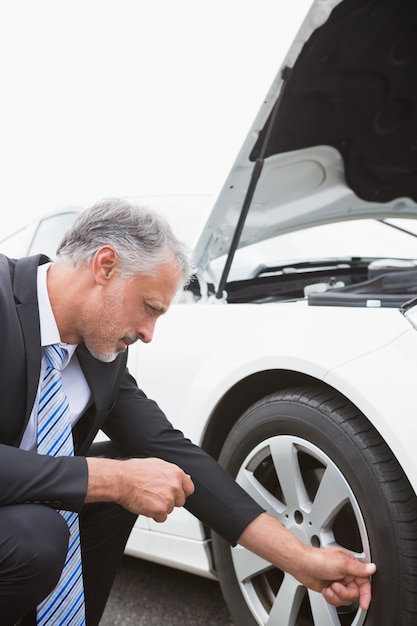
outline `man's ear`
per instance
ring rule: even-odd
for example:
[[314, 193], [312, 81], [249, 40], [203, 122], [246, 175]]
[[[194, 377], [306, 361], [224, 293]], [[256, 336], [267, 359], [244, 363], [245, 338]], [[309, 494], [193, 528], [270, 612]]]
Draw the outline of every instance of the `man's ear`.
[[100, 247], [95, 254], [92, 263], [92, 268], [96, 283], [103, 286], [111, 279], [115, 272], [117, 265], [117, 256], [116, 251], [113, 246], [107, 244]]

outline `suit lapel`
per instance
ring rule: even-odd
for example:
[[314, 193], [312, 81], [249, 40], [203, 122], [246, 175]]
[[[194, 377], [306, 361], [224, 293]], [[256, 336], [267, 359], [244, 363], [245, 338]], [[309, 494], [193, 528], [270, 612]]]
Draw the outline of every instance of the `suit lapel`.
[[27, 400], [25, 416], [25, 428], [29, 419], [37, 391], [40, 373], [41, 361], [40, 329], [37, 293], [37, 269], [40, 264], [50, 261], [48, 258], [42, 255], [36, 255], [38, 256], [19, 259], [16, 264], [13, 289], [15, 297], [17, 311], [22, 328], [25, 346], [26, 358], [27, 386]]

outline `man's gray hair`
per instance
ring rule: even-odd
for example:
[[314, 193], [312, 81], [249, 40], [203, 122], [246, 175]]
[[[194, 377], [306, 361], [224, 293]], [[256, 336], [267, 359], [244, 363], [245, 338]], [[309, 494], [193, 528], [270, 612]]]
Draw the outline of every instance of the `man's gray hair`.
[[120, 265], [119, 272], [123, 277], [131, 278], [138, 274], [150, 275], [160, 264], [177, 261], [182, 271], [184, 285], [189, 281], [192, 270], [191, 252], [185, 244], [175, 236], [168, 222], [164, 217], [150, 209], [130, 199], [109, 198], [98, 202], [78, 216], [64, 236], [57, 250], [57, 261], [71, 261], [75, 267], [91, 262], [97, 250], [103, 245], [110, 244], [116, 249]]

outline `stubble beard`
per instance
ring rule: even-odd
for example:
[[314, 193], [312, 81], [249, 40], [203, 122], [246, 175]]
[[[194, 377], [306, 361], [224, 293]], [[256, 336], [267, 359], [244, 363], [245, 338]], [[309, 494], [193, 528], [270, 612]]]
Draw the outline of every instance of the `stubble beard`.
[[[124, 349], [117, 349], [116, 345], [119, 340], [117, 323], [121, 316], [122, 308], [122, 304], [117, 293], [110, 296], [105, 299], [100, 297], [96, 304], [84, 311], [83, 320], [83, 326], [84, 330], [83, 337], [84, 343], [93, 357], [103, 362], [109, 363], [115, 360], [120, 352]], [[97, 311], [102, 312], [97, 316]]]

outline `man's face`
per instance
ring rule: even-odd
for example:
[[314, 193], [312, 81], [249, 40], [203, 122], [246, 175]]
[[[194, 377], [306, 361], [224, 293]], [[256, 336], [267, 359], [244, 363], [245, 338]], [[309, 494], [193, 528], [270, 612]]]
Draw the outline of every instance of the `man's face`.
[[156, 322], [159, 316], [167, 311], [178, 289], [181, 279], [181, 273], [179, 265], [175, 262], [160, 265], [151, 276], [137, 275], [132, 279], [121, 278], [116, 272], [111, 278], [88, 304], [83, 310], [82, 329], [83, 341], [91, 353], [101, 361], [109, 362], [114, 360], [118, 353], [125, 351], [127, 347], [139, 339], [147, 344], [152, 338]]

